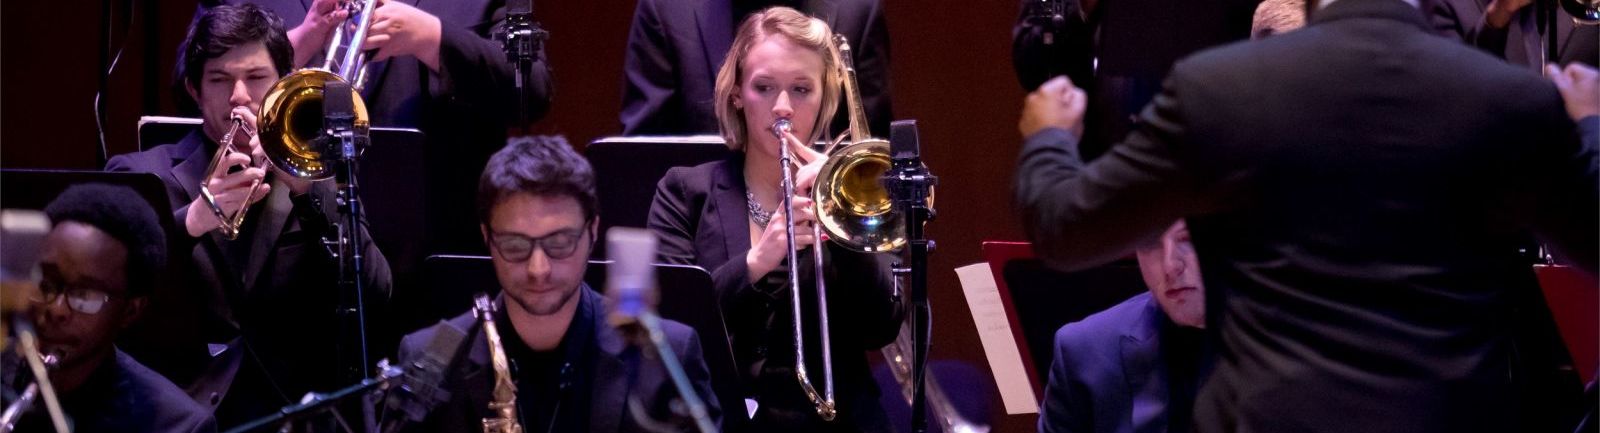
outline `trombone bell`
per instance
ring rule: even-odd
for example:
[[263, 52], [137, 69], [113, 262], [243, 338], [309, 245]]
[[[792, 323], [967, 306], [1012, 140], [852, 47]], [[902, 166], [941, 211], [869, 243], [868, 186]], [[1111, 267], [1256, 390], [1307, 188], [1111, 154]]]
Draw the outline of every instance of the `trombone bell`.
[[[289, 175], [310, 180], [322, 180], [333, 176], [333, 169], [340, 157], [339, 144], [324, 138], [323, 101], [326, 84], [333, 80], [344, 81], [337, 74], [321, 69], [301, 69], [274, 83], [265, 97], [261, 115], [260, 142], [264, 152], [274, 165]], [[370, 126], [367, 109], [360, 95], [356, 94], [351, 98], [356, 116], [355, 127], [363, 137]]]

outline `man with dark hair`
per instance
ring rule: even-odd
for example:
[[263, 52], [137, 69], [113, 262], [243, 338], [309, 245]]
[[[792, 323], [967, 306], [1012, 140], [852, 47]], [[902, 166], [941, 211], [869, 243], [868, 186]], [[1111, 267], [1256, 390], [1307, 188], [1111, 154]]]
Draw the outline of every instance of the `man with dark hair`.
[[[69, 187], [45, 209], [54, 226], [42, 244], [40, 288], [33, 298], [31, 314], [39, 336], [41, 353], [58, 357], [57, 365], [48, 376], [75, 431], [174, 432], [216, 431], [216, 426], [208, 411], [163, 377], [115, 347], [117, 336], [140, 317], [149, 301], [159, 273], [166, 263], [166, 240], [155, 213], [137, 193], [126, 187], [91, 184]], [[18, 431], [46, 431], [51, 423], [42, 403], [19, 421]], [[33, 379], [19, 380], [21, 365], [8, 351], [5, 367], [8, 391]]]
[[1600, 134], [1592, 74], [1570, 76], [1586, 84], [1562, 105], [1571, 83], [1547, 81], [1472, 48], [1434, 35], [1417, 0], [1325, 0], [1313, 3], [1308, 27], [1262, 40], [1204, 51], [1178, 63], [1132, 133], [1097, 160], [1085, 164], [1079, 148], [1085, 94], [1064, 78], [1050, 81], [1028, 97], [1018, 128], [1027, 141], [1022, 149], [1014, 194], [1035, 250], [1045, 262], [1063, 269], [1081, 268], [1119, 257], [1182, 217], [1191, 229], [1207, 293], [1207, 331], [1216, 351], [1215, 364], [1195, 403], [1194, 420], [1198, 432], [1523, 432], [1516, 382], [1510, 375], [1512, 302], [1535, 276], [1508, 248], [1526, 229], [1579, 269], [1596, 272], [1600, 185], [1596, 147]]
[[[377, 1], [363, 48], [372, 53], [362, 94], [374, 127], [416, 128], [425, 134], [423, 170], [427, 180], [424, 191], [419, 191], [414, 210], [423, 214], [424, 233], [408, 233], [418, 240], [384, 240], [406, 251], [434, 253], [478, 253], [482, 247], [472, 229], [471, 196], [460, 193], [471, 189], [485, 160], [505, 143], [508, 126], [519, 128], [519, 107], [526, 107], [528, 123], [539, 121], [549, 109], [553, 90], [551, 74], [542, 46], [534, 55], [527, 79], [521, 79], [526, 95], [520, 95], [515, 86], [519, 81], [499, 38], [507, 27], [508, 9], [506, 0]], [[320, 66], [333, 29], [350, 15], [339, 0], [200, 0], [200, 13], [220, 5], [256, 4], [279, 15], [287, 22], [294, 67]], [[418, 255], [390, 257], [399, 272], [410, 271], [401, 267], [422, 260]]]
[[[212, 357], [204, 371], [175, 375], [182, 377], [199, 376], [187, 387], [196, 400], [215, 406], [218, 421], [226, 427], [264, 415], [297, 401], [308, 391], [326, 391], [354, 381], [348, 370], [355, 368], [357, 343], [346, 335], [353, 332], [354, 314], [336, 314], [344, 289], [339, 286], [338, 261], [322, 243], [336, 234], [329, 222], [340, 221], [333, 182], [310, 182], [261, 165], [264, 160], [257, 137], [242, 131], [231, 138], [234, 150], [210, 173], [207, 166], [236, 119], [253, 128], [266, 90], [285, 73], [290, 49], [280, 19], [265, 9], [249, 4], [213, 8], [197, 19], [183, 46], [182, 85], [200, 108], [203, 126], [178, 142], [110, 159], [107, 170], [157, 173], [164, 181], [170, 201], [181, 204], [172, 216], [185, 235], [175, 249], [193, 252], [189, 285], [205, 307], [201, 326]], [[391, 283], [387, 262], [368, 237], [364, 236], [363, 280], [369, 317], [386, 301]], [[228, 212], [244, 207], [247, 213], [236, 241], [215, 232], [222, 222], [200, 193], [200, 184], [206, 183], [218, 206]]]
[[[563, 141], [522, 138], [512, 140], [491, 158], [478, 183], [479, 231], [489, 248], [500, 288], [494, 320], [516, 384], [521, 424], [526, 431], [596, 432], [643, 431], [641, 425], [653, 421], [637, 419], [628, 406], [637, 401], [657, 420], [671, 416], [670, 401], [679, 397], [658, 362], [641, 360], [641, 350], [626, 343], [623, 334], [606, 323], [606, 300], [583, 282], [588, 257], [596, 240], [598, 221], [594, 172], [587, 162]], [[462, 330], [468, 337], [468, 354], [447, 373], [444, 386], [451, 400], [430, 411], [422, 423], [410, 426], [420, 432], [479, 432], [482, 419], [495, 415], [488, 406], [496, 377], [490, 365], [490, 350], [477, 319], [468, 313], [404, 337], [401, 346], [401, 366], [423, 356], [425, 347], [444, 326]], [[663, 320], [662, 327], [668, 342], [716, 421], [721, 418], [695, 330], [676, 322]]]
[[1039, 414], [1038, 431], [1042, 433], [1190, 432], [1191, 410], [1201, 372], [1201, 361], [1204, 351], [1205, 306], [1199, 264], [1185, 223], [1181, 220], [1164, 231], [1158, 239], [1138, 247], [1135, 253], [1143, 281], [1149, 290], [1112, 307], [1060, 328], [1055, 334], [1053, 359]]

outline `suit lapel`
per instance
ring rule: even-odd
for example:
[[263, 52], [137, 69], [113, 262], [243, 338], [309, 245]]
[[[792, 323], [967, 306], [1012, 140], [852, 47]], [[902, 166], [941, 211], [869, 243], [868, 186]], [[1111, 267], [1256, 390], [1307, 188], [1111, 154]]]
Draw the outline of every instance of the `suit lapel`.
[[730, 48], [733, 34], [736, 29], [733, 22], [731, 0], [706, 0], [697, 12], [696, 17], [707, 69], [706, 82], [714, 83], [717, 74]]
[[1159, 331], [1162, 318], [1159, 309], [1151, 298], [1141, 311], [1140, 319], [1122, 335], [1121, 352], [1123, 371], [1132, 408], [1131, 420], [1135, 432], [1158, 432], [1164, 430], [1167, 393], [1165, 369], [1160, 365], [1160, 349]]
[[290, 200], [288, 186], [281, 182], [273, 181], [270, 195], [257, 205], [266, 205], [258, 214], [251, 240], [252, 243], [247, 263], [243, 273], [245, 292], [249, 292], [254, 288], [268, 256], [275, 256], [274, 250], [293, 205]]
[[[210, 162], [211, 154], [214, 150], [202, 133], [198, 129], [181, 139], [179, 149], [171, 156], [182, 161], [172, 167], [170, 174], [172, 178], [183, 190], [186, 197], [198, 197], [200, 184], [208, 173], [205, 172]], [[182, 203], [174, 203], [175, 206], [182, 206]], [[181, 225], [183, 221], [176, 221]]]
[[736, 175], [734, 167], [743, 163], [743, 158], [730, 158], [718, 166], [713, 181], [712, 197], [708, 197], [708, 204], [714, 207], [719, 223], [718, 227], [723, 233], [725, 259], [735, 257], [750, 249], [749, 218], [745, 185], [742, 176]]
[[592, 391], [590, 395], [590, 431], [619, 431], [624, 419], [625, 403], [629, 400], [632, 390], [628, 387], [638, 373], [629, 371], [625, 357], [630, 355], [627, 344], [619, 333], [605, 322], [604, 309], [598, 296], [593, 296], [588, 289], [584, 287], [585, 307], [592, 308], [592, 328], [596, 346], [593, 370], [591, 374]]

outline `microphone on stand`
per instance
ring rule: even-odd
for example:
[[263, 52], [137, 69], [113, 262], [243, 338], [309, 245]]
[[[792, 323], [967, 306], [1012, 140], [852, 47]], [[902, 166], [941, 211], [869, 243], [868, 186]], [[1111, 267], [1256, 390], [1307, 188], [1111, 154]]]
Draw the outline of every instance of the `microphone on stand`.
[[398, 367], [405, 369], [397, 385], [385, 397], [386, 408], [400, 415], [396, 418], [386, 421], [380, 431], [391, 432], [408, 423], [421, 422], [431, 410], [448, 401], [452, 395], [441, 387], [448, 372], [453, 369], [456, 361], [469, 345], [465, 344], [466, 336], [462, 330], [447, 325], [438, 326], [426, 349], [419, 358]]
[[705, 402], [694, 391], [687, 376], [667, 341], [654, 307], [657, 298], [655, 273], [653, 264], [658, 241], [654, 233], [645, 229], [622, 227], [613, 227], [607, 231], [607, 255], [611, 262], [608, 267], [607, 292], [612, 300], [611, 310], [608, 314], [608, 322], [620, 329], [631, 344], [639, 344], [643, 350], [654, 350], [668, 374], [699, 431], [705, 433], [719, 431], [710, 418]]
[[533, 20], [532, 0], [507, 0], [507, 19], [503, 43], [508, 62], [513, 66], [517, 101], [518, 127], [525, 128], [531, 120], [529, 115], [528, 86], [532, 85], [532, 65], [535, 61], [544, 41], [548, 39], [548, 32], [539, 27]]

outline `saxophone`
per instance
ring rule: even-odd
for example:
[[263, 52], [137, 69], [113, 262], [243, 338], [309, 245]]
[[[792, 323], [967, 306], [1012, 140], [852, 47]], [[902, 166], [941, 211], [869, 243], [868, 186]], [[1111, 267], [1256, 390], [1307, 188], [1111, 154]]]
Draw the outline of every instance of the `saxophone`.
[[522, 433], [523, 429], [518, 419], [516, 397], [517, 390], [511, 375], [509, 365], [494, 318], [495, 307], [488, 296], [480, 293], [474, 300], [474, 313], [480, 321], [487, 342], [495, 378], [491, 401], [488, 405], [495, 415], [482, 419], [483, 433]]

